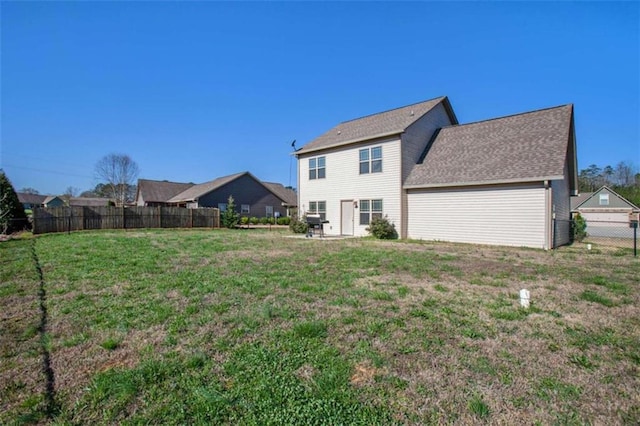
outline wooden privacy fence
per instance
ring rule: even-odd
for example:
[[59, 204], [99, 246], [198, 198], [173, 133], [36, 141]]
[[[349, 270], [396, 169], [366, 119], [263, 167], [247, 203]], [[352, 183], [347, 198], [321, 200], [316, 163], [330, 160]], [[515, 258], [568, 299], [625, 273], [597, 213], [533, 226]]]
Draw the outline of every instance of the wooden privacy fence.
[[206, 208], [192, 209], [177, 207], [125, 207], [101, 206], [99, 207], [67, 207], [37, 208], [33, 210], [33, 233], [37, 234], [83, 230], [102, 229], [168, 228], [193, 228], [197, 227], [218, 228], [220, 224], [219, 210], [215, 208]]

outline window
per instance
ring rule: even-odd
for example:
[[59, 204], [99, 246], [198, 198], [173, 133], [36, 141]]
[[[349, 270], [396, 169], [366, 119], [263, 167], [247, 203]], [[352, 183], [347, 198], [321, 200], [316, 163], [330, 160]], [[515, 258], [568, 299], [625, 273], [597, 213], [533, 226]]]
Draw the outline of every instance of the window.
[[223, 212], [227, 210], [227, 203], [219, 203], [218, 206], [219, 211], [222, 212]]
[[250, 205], [246, 204], [242, 204], [241, 207], [241, 214], [249, 214], [250, 212]]
[[273, 217], [273, 206], [266, 206], [266, 217]]
[[599, 197], [599, 205], [609, 205], [609, 194], [600, 194]]
[[377, 218], [382, 218], [383, 206], [382, 199], [376, 199], [372, 200], [359, 200], [360, 210], [360, 225], [369, 225], [372, 219]]
[[326, 220], [326, 201], [311, 201], [309, 204], [309, 209], [308, 213], [311, 214], [317, 214], [320, 216], [321, 220]]
[[380, 145], [379, 147], [367, 148], [359, 150], [359, 162], [360, 174], [377, 173], [382, 173], [382, 148]]
[[325, 157], [323, 156], [321, 157], [309, 158], [309, 179], [311, 180], [318, 179], [322, 179], [326, 177], [326, 172]]

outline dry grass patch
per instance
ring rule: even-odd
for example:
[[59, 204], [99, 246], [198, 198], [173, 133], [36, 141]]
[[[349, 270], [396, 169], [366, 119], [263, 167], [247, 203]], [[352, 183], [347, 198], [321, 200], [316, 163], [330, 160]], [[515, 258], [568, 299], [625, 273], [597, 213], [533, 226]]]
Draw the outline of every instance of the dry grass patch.
[[[637, 290], [640, 267], [636, 259], [573, 246], [550, 252], [516, 248], [358, 239], [321, 241], [287, 238], [279, 231], [169, 231], [82, 233], [37, 239], [48, 285], [49, 337], [62, 423], [177, 423], [244, 424], [328, 422], [350, 424], [477, 424], [636, 424], [640, 422], [640, 303]], [[3, 272], [1, 330], [12, 342], [1, 350], [0, 381], [7, 396], [0, 423], [19, 417], [39, 403], [38, 341], [28, 330], [37, 320], [37, 301], [28, 257], [17, 241], [6, 242], [17, 247]], [[532, 305], [527, 311], [519, 307], [518, 293], [523, 287], [531, 291]]]

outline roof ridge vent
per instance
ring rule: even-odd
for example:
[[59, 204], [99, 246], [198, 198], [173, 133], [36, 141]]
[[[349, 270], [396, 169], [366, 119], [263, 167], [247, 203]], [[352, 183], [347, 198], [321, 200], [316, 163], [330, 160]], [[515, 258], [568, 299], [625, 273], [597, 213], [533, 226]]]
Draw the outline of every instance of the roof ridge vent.
[[413, 108], [410, 112], [410, 116], [414, 116], [414, 111]]

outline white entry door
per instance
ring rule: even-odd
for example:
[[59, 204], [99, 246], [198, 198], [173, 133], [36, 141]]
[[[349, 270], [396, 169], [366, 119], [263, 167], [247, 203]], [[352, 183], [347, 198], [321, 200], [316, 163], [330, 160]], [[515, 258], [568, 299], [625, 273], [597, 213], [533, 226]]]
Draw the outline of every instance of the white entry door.
[[354, 209], [352, 200], [341, 201], [341, 235], [353, 235]]

